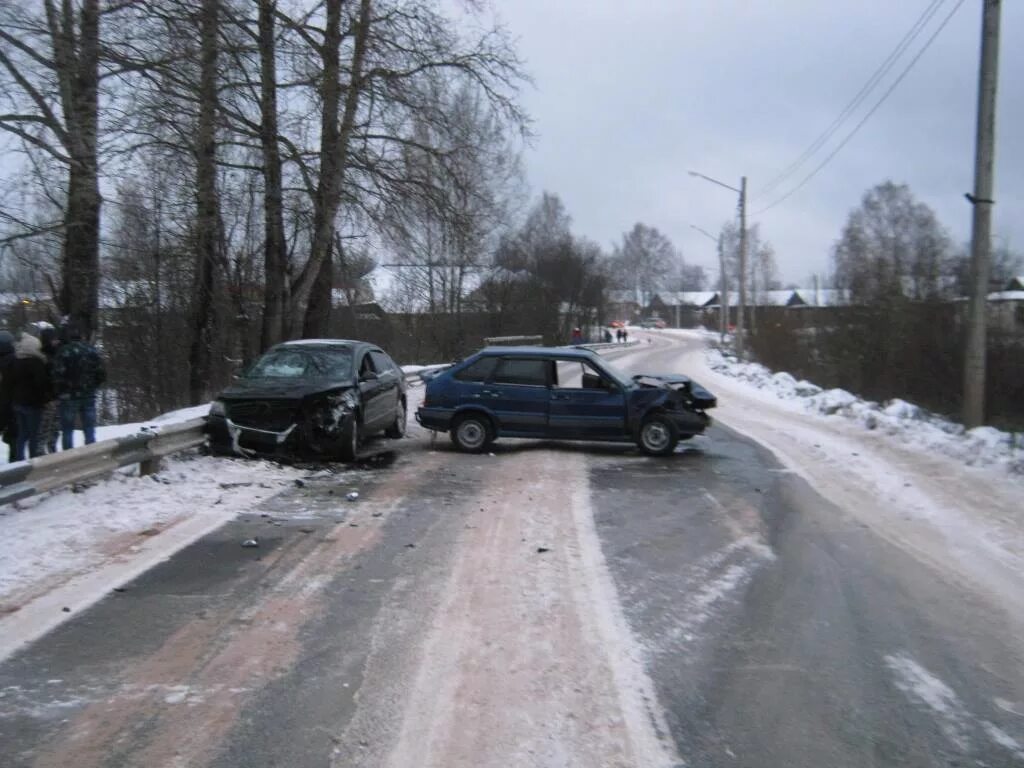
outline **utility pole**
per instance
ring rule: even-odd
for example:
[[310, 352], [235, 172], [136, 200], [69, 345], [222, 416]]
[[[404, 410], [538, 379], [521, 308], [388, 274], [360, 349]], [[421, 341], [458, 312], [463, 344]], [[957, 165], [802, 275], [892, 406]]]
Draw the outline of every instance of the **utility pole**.
[[739, 303], [736, 336], [736, 346], [737, 356], [741, 361], [744, 357], [744, 344], [746, 293], [747, 249], [746, 200], [747, 177], [743, 176], [741, 180], [739, 203], [740, 236], [739, 251]]
[[972, 428], [984, 424], [987, 338], [987, 300], [990, 266], [992, 193], [994, 177], [995, 121], [1001, 0], [983, 0], [983, 12], [976, 137], [974, 193], [966, 195], [973, 207], [971, 250], [971, 267], [972, 285], [969, 300], [964, 368], [963, 419], [965, 427]]
[[723, 345], [725, 341], [725, 336], [728, 330], [729, 302], [728, 281], [724, 249], [723, 237], [721, 232], [717, 239], [717, 248], [719, 260], [720, 274], [720, 292], [719, 296], [720, 312], [720, 341]]

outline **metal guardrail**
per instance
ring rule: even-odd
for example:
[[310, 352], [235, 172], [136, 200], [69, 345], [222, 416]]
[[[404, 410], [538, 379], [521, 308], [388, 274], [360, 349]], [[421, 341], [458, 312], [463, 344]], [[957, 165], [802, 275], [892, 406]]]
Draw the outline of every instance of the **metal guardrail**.
[[522, 335], [520, 336], [485, 337], [483, 340], [486, 346], [503, 346], [518, 345], [539, 346], [543, 345], [543, 335]]
[[[206, 438], [205, 417], [166, 426], [157, 431], [144, 431], [128, 436], [101, 441], [89, 445], [35, 458], [0, 469], [0, 505], [5, 504], [108, 474], [120, 468], [134, 464], [140, 464], [140, 475], [157, 473], [162, 458], [205, 443]], [[418, 373], [404, 374], [407, 382], [422, 381]]]
[[151, 474], [158, 470], [160, 458], [205, 442], [205, 418], [200, 418], [165, 427], [155, 432], [142, 432], [124, 437], [101, 441], [85, 446], [20, 462], [0, 470], [0, 505], [107, 474], [123, 466], [139, 463], [141, 474]]

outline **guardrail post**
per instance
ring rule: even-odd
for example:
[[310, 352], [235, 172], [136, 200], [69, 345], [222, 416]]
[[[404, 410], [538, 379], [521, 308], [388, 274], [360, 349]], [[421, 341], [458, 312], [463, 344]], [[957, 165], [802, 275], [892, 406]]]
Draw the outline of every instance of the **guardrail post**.
[[146, 476], [159, 473], [162, 467], [161, 458], [159, 457], [154, 457], [140, 462], [140, 476]]

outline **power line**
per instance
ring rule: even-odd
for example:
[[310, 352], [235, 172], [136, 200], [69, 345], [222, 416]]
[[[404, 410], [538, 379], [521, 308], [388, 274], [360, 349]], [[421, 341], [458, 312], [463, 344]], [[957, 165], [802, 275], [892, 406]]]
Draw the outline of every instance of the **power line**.
[[940, 8], [948, 0], [932, 0], [902, 39], [860, 90], [826, 129], [814, 141], [806, 150], [784, 169], [770, 180], [758, 193], [759, 197], [768, 194], [794, 173], [836, 133], [849, 116], [863, 103], [879, 83], [889, 72], [913, 41], [917, 38]]
[[924, 45], [890, 86], [868, 112], [846, 136], [834, 150], [798, 184], [785, 194], [767, 206], [755, 212], [755, 216], [761, 214], [782, 203], [802, 188], [834, 158], [882, 105], [911, 70], [963, 4], [964, 0], [959, 0], [952, 10], [943, 20], [939, 26], [928, 39]]

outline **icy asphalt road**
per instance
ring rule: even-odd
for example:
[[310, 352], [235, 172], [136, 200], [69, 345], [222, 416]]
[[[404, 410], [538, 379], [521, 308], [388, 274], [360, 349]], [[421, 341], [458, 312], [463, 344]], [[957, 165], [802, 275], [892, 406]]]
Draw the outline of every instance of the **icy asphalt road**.
[[[650, 460], [625, 447], [501, 441], [490, 456], [463, 456], [418, 431], [372, 470], [321, 474], [204, 538], [0, 665], [0, 764], [7, 766], [494, 766], [1024, 766], [1024, 667], [1019, 618], [986, 583], [973, 583], [935, 557], [913, 557], [893, 532], [824, 498], [754, 442], [718, 425], [667, 460]], [[689, 343], [657, 339], [615, 361], [628, 370], [678, 370]], [[262, 546], [244, 550], [238, 543], [255, 534]]]

